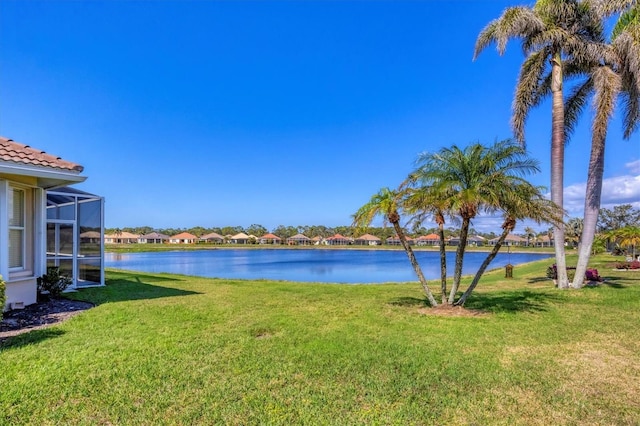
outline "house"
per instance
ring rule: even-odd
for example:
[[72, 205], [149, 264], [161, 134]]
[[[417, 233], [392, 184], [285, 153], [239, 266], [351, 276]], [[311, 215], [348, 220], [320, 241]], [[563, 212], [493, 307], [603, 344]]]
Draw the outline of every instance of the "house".
[[347, 245], [351, 243], [350, 239], [345, 237], [338, 233], [326, 239], [327, 243], [330, 245]]
[[[386, 239], [386, 244], [389, 245], [401, 245], [401, 242], [398, 236], [393, 236]], [[413, 238], [407, 237], [406, 236], [406, 240], [409, 245], [413, 245], [415, 244], [415, 240]]]
[[432, 246], [439, 245], [440, 241], [440, 237], [436, 234], [435, 233], [431, 233], [431, 234], [421, 236], [415, 239], [415, 244], [418, 246]]
[[183, 232], [176, 235], [170, 237], [169, 242], [169, 243], [174, 244], [194, 244], [198, 241], [198, 237], [190, 233], [186, 232]]
[[152, 232], [144, 235], [141, 235], [138, 239], [138, 243], [145, 244], [161, 244], [168, 243], [171, 238], [167, 235], [156, 232]]
[[326, 245], [328, 244], [325, 238], [321, 236], [316, 236], [312, 238], [311, 239], [311, 243], [314, 245]]
[[102, 237], [95, 241], [96, 233], [103, 234], [103, 198], [66, 187], [86, 180], [86, 176], [82, 176], [83, 167], [40, 150], [0, 136], [0, 248], [0, 274], [6, 282], [7, 305], [0, 309], [18, 309], [37, 302], [37, 278], [46, 273], [47, 266], [57, 266], [72, 279], [71, 288], [87, 286], [104, 285]]
[[271, 233], [268, 233], [259, 238], [259, 243], [262, 244], [281, 244], [283, 239]]
[[[468, 236], [467, 239], [467, 246], [477, 247], [482, 246], [485, 244], [485, 240], [483, 237], [477, 236]], [[458, 237], [453, 237], [448, 240], [448, 245], [453, 246], [459, 246], [460, 244], [460, 238]]]
[[224, 243], [225, 239], [225, 237], [214, 232], [211, 233], [203, 235], [200, 237], [200, 241], [203, 241], [207, 243], [220, 244]]
[[[508, 234], [503, 243], [504, 246], [526, 246], [527, 242], [526, 238], [521, 237], [514, 234]], [[489, 244], [492, 245], [496, 245], [497, 241], [498, 241], [499, 237], [489, 240]]]
[[312, 240], [306, 236], [302, 234], [297, 234], [293, 236], [286, 239], [287, 244], [292, 245], [307, 245], [311, 244]]
[[547, 235], [542, 235], [544, 236], [537, 237], [534, 243], [535, 247], [552, 247], [553, 245], [553, 240]]
[[235, 244], [249, 244], [251, 239], [249, 235], [246, 234], [241, 232], [237, 234], [230, 237], [229, 239], [230, 243]]
[[117, 233], [111, 234], [105, 234], [104, 240], [106, 244], [134, 244], [139, 242], [140, 236], [126, 231], [122, 231]]
[[374, 246], [381, 245], [381, 240], [380, 238], [370, 234], [364, 234], [354, 240], [354, 244], [363, 245], [367, 245]]

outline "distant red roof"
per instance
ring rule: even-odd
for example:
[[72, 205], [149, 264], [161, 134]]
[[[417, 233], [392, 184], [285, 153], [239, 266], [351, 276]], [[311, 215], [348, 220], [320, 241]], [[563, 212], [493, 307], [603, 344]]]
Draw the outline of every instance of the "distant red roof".
[[268, 233], [264, 235], [259, 239], [265, 239], [281, 240], [281, 238], [271, 233]]
[[417, 240], [438, 240], [440, 239], [438, 235], [433, 233], [427, 235], [418, 237]]
[[380, 241], [380, 238], [376, 236], [369, 234], [365, 234], [357, 238], [356, 239], [356, 240], [373, 241]]
[[0, 136], [0, 161], [10, 162], [18, 164], [39, 166], [43, 167], [52, 168], [76, 172], [83, 172], [83, 166], [63, 160], [59, 157], [45, 153], [45, 152]]

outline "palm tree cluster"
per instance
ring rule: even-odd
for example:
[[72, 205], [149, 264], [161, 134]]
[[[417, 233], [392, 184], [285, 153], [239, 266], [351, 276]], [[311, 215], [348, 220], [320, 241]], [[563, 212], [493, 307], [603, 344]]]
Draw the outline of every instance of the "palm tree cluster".
[[[382, 215], [385, 221], [392, 224], [420, 281], [431, 306], [446, 305], [463, 305], [478, 283], [481, 276], [497, 254], [509, 232], [513, 230], [518, 220], [531, 219], [537, 222], [561, 223], [562, 213], [554, 203], [544, 197], [542, 188], [530, 184], [525, 177], [539, 171], [537, 162], [528, 156], [525, 149], [511, 140], [503, 140], [490, 146], [474, 143], [464, 148], [454, 146], [434, 152], [425, 152], [418, 156], [416, 167], [395, 191], [384, 187], [354, 214], [354, 226], [367, 227], [377, 215]], [[440, 236], [441, 293], [440, 304], [436, 299], [424, 276], [400, 224], [402, 214], [406, 215], [409, 222], [420, 223], [427, 218], [433, 218], [438, 225]], [[479, 213], [500, 214], [504, 217], [500, 238], [479, 269], [466, 291], [459, 295], [464, 257], [471, 222]], [[460, 222], [460, 241], [457, 249], [452, 284], [448, 292], [444, 236], [444, 225], [448, 219]]]
[[[602, 189], [605, 147], [607, 131], [617, 103], [621, 103], [625, 139], [629, 139], [640, 123], [640, 6], [637, 0], [539, 0], [531, 7], [520, 6], [507, 8], [499, 18], [489, 23], [481, 32], [476, 43], [474, 58], [490, 44], [495, 43], [500, 54], [504, 53], [509, 39], [521, 39], [525, 59], [520, 70], [513, 103], [512, 126], [517, 140], [524, 145], [526, 120], [530, 110], [550, 96], [552, 101], [551, 169], [551, 200], [562, 208], [563, 202], [564, 147], [586, 105], [591, 100], [593, 111], [591, 150], [587, 179], [582, 237], [573, 287], [580, 287], [590, 256], [595, 234]], [[562, 244], [555, 244], [559, 288], [568, 287], [564, 248]], [[554, 230], [555, 241], [564, 241], [564, 228], [559, 223]], [[605, 22], [614, 16], [618, 18], [610, 34], [605, 34]], [[569, 79], [575, 83], [568, 97], [564, 95], [563, 84]]]

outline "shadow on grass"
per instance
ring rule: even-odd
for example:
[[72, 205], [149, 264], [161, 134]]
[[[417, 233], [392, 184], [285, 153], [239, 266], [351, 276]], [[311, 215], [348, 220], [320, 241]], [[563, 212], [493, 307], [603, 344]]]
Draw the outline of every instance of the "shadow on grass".
[[[599, 283], [599, 286], [605, 286], [611, 288], [620, 289], [624, 289], [628, 287], [628, 285], [624, 285], [619, 281], [631, 281], [628, 279], [624, 279], [616, 277], [608, 277], [603, 281]], [[639, 281], [640, 281], [640, 279], [635, 279]]]
[[78, 300], [87, 300], [97, 305], [106, 303], [137, 300], [152, 299], [199, 294], [198, 292], [178, 289], [161, 285], [154, 285], [151, 283], [160, 283], [176, 281], [181, 282], [186, 280], [174, 277], [167, 277], [137, 273], [115, 272], [109, 271], [105, 287], [91, 288], [83, 289], [80, 293], [76, 293]]
[[528, 279], [527, 283], [530, 284], [536, 284], [546, 282], [552, 285], [552, 280], [548, 278], [544, 277], [535, 277]]
[[496, 313], [538, 312], [545, 312], [549, 303], [562, 301], [566, 298], [560, 293], [556, 294], [540, 292], [526, 290], [521, 291], [482, 293], [473, 293], [465, 305], [466, 308]]
[[13, 349], [33, 344], [35, 344], [48, 339], [58, 337], [64, 334], [64, 331], [56, 328], [42, 328], [17, 335], [0, 339], [0, 353], [7, 349]]
[[389, 303], [390, 305], [407, 307], [412, 306], [419, 306], [428, 307], [429, 305], [427, 300], [418, 298], [410, 297], [399, 297], [392, 299]]

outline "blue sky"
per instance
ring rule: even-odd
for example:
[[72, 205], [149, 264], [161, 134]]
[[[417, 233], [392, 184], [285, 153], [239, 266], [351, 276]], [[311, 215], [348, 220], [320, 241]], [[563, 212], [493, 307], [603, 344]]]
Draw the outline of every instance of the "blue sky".
[[[0, 4], [0, 134], [83, 165], [88, 180], [77, 188], [106, 197], [106, 226], [204, 227], [260, 224], [271, 230], [279, 225], [349, 225], [352, 214], [382, 186], [394, 187], [406, 176], [419, 152], [511, 137], [509, 122], [512, 95], [522, 55], [519, 43], [511, 43], [501, 58], [492, 46], [472, 62], [473, 44], [481, 29], [515, 1], [219, 1], [48, 1], [44, 2], [3, 0]], [[603, 207], [631, 202], [640, 209], [640, 132], [623, 141], [618, 118], [614, 120], [608, 138]], [[588, 111], [567, 149], [565, 205], [572, 217], [581, 215], [590, 145]], [[531, 181], [549, 186], [550, 105], [544, 104], [532, 112], [527, 127], [527, 149], [540, 162], [541, 170]], [[499, 219], [478, 218], [473, 227], [484, 231], [499, 230]]]

